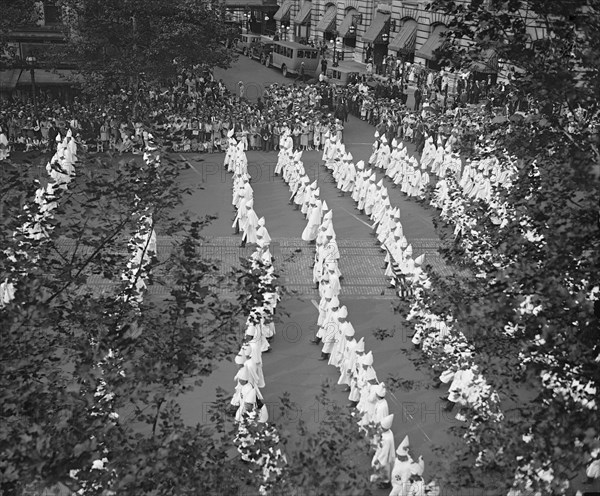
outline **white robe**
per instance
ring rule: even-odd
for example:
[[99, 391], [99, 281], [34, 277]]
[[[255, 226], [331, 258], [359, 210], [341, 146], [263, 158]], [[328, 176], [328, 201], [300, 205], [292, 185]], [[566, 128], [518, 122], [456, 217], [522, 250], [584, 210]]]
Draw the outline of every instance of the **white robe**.
[[380, 482], [390, 482], [395, 459], [395, 442], [393, 432], [389, 429], [382, 432], [381, 436], [379, 437], [376, 451], [372, 459], [371, 465], [377, 470]]

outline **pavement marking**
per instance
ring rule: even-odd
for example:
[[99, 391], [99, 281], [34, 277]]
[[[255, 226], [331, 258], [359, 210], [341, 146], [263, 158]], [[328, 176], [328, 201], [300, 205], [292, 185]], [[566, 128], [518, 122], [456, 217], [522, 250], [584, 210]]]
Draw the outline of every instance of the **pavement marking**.
[[[406, 419], [411, 419], [409, 420], [414, 421], [414, 417], [412, 415], [408, 414], [406, 410], [404, 405], [400, 402], [399, 401], [394, 394], [390, 390], [390, 394], [396, 403], [401, 406], [403, 412]], [[429, 437], [421, 427], [420, 423], [416, 420], [416, 426], [427, 439], [431, 444], [432, 441], [430, 437]]]
[[179, 154], [180, 157], [184, 163], [192, 168], [198, 175], [202, 177], [202, 174], [186, 159], [181, 155], [183, 154]]
[[365, 225], [371, 229], [372, 229], [372, 226], [366, 222], [362, 220], [355, 215], [347, 209], [341, 206], [342, 210], [346, 211], [346, 212], [357, 220]]

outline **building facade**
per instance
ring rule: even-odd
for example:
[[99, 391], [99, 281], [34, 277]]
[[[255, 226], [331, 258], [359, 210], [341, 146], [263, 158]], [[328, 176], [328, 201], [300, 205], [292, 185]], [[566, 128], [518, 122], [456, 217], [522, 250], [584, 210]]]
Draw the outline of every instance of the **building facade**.
[[[397, 67], [405, 67], [407, 62], [426, 72], [439, 72], [443, 70], [436, 56], [436, 51], [444, 41], [443, 33], [447, 30], [450, 20], [446, 15], [427, 9], [429, 0], [278, 0], [279, 9], [274, 15], [277, 32], [285, 39], [326, 45], [330, 55], [339, 56], [339, 65], [367, 69], [369, 63], [374, 74], [389, 75], [389, 60], [393, 59]], [[494, 53], [489, 51], [482, 54], [482, 60], [470, 68], [477, 78], [491, 78], [495, 81], [502, 70]], [[533, 40], [544, 36], [537, 22], [530, 16], [527, 22], [527, 30]], [[457, 0], [465, 3], [470, 0]]]
[[37, 97], [42, 95], [63, 100], [68, 100], [78, 93], [76, 78], [73, 71], [75, 66], [67, 61], [48, 60], [54, 46], [66, 43], [61, 8], [53, 2], [49, 0], [36, 2], [30, 21], [20, 26], [16, 26], [7, 34], [2, 56], [0, 60], [0, 98], [19, 98], [24, 99]]

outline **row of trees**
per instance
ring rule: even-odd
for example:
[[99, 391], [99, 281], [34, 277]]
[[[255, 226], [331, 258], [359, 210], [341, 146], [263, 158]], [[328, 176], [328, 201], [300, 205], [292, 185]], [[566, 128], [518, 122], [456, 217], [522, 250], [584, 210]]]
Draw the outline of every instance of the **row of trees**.
[[[470, 436], [480, 442], [455, 446], [450, 450], [440, 449], [452, 462], [445, 478], [454, 487], [498, 488], [504, 495], [513, 484], [518, 467], [529, 466], [540, 473], [551, 469], [551, 484], [536, 477], [532, 489], [547, 494], [563, 494], [566, 481], [579, 486], [592, 452], [600, 446], [598, 402], [584, 405], [576, 399], [586, 386], [594, 397], [600, 389], [600, 348], [598, 295], [600, 258], [599, 174], [600, 160], [600, 116], [597, 98], [600, 93], [600, 13], [597, 3], [585, 0], [560, 1], [528, 0], [454, 2], [447, 0], [435, 0], [429, 8], [451, 15], [447, 42], [441, 54], [447, 64], [462, 70], [491, 49], [496, 51], [504, 69], [511, 69], [510, 89], [516, 98], [530, 103], [527, 113], [488, 123], [486, 135], [476, 137], [481, 149], [488, 149], [504, 163], [510, 161], [515, 171], [514, 187], [500, 191], [501, 205], [508, 206], [512, 214], [508, 224], [500, 228], [489, 205], [477, 199], [464, 214], [477, 220], [475, 227], [455, 240], [453, 226], [437, 225], [445, 235], [444, 254], [450, 263], [467, 267], [478, 278], [438, 278], [428, 303], [440, 315], [453, 315], [476, 349], [476, 361], [485, 376], [501, 396], [505, 417], [503, 422], [484, 422]], [[533, 24], [543, 28], [546, 37], [538, 40], [530, 38]], [[465, 148], [466, 159], [482, 158]], [[473, 252], [486, 255], [475, 258]]]
[[[54, 28], [63, 31], [66, 43], [38, 47], [37, 63], [44, 67], [55, 68], [67, 63], [75, 67], [82, 77], [78, 79], [87, 93], [98, 98], [107, 92], [122, 89], [135, 93], [142, 81], [151, 84], [164, 84], [182, 71], [197, 67], [228, 67], [235, 53], [226, 47], [226, 39], [231, 36], [224, 3], [218, 0], [175, 0], [167, 3], [159, 0], [141, 2], [137, 0], [112, 1], [92, 0], [57, 0], [52, 3], [60, 9], [62, 24]], [[40, 2], [33, 0], [19, 0], [3, 5], [3, 14], [0, 20], [0, 54], [11, 42], [11, 32], [22, 26], [35, 24], [35, 17], [44, 10]], [[0, 64], [7, 66], [18, 64], [19, 60], [0, 57]]]
[[[21, 234], [20, 227], [39, 212], [32, 198], [37, 184], [16, 164], [2, 164], [0, 243], [4, 248], [0, 270], [15, 287], [14, 299], [0, 308], [2, 346], [0, 350], [0, 400], [3, 405], [0, 426], [0, 490], [5, 494], [21, 495], [25, 489], [46, 488], [59, 483], [75, 491], [85, 488], [84, 494], [224, 494], [253, 493], [262, 484], [261, 474], [242, 462], [232, 442], [237, 431], [227, 392], [208, 398], [209, 408], [199, 413], [197, 425], [183, 422], [181, 400], [224, 360], [230, 360], [240, 346], [241, 327], [253, 301], [222, 298], [220, 290], [243, 294], [253, 276], [242, 268], [225, 275], [217, 262], [203, 258], [201, 230], [212, 218], [171, 214], [190, 190], [178, 181], [179, 164], [164, 158], [156, 167], [138, 160], [93, 160], [81, 155], [74, 179], [58, 200], [46, 235], [35, 241]], [[295, 407], [284, 396], [276, 425], [286, 446], [289, 463], [274, 490], [287, 494], [300, 487], [323, 495], [342, 487], [345, 494], [368, 495], [368, 463], [361, 463], [365, 449], [349, 411], [332, 403], [325, 387], [319, 399], [321, 417], [316, 433], [300, 421], [298, 441], [290, 444], [288, 420]], [[158, 255], [138, 269], [161, 294], [144, 298], [132, 305], [140, 273], [124, 278], [131, 255], [127, 245], [139, 224], [140, 212], [151, 213], [159, 239]], [[105, 411], [99, 403], [99, 389], [111, 407]], [[172, 243], [166, 247], [164, 237], [173, 235]]]

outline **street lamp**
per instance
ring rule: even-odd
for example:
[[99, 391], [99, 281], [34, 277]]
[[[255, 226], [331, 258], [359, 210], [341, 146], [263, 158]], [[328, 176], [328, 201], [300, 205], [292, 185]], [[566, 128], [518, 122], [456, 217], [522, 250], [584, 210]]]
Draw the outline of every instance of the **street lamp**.
[[35, 65], [37, 61], [36, 56], [31, 55], [26, 58], [27, 65], [29, 65], [31, 78], [32, 90], [32, 96], [34, 107], [34, 112], [37, 116], [37, 100], [35, 80]]
[[282, 28], [282, 33], [285, 41], [289, 40], [288, 39], [289, 25], [283, 25]]
[[266, 25], [269, 20], [270, 19], [268, 14], [265, 14], [263, 20], [263, 25], [262, 34], [266, 34]]
[[336, 37], [334, 40], [333, 62], [333, 67], [338, 67], [339, 65], [340, 54], [338, 50], [340, 42], [339, 43], [339, 38]]
[[246, 19], [246, 26], [247, 32], [250, 32], [250, 23], [251, 13], [248, 11], [246, 11], [244, 15], [244, 16]]

